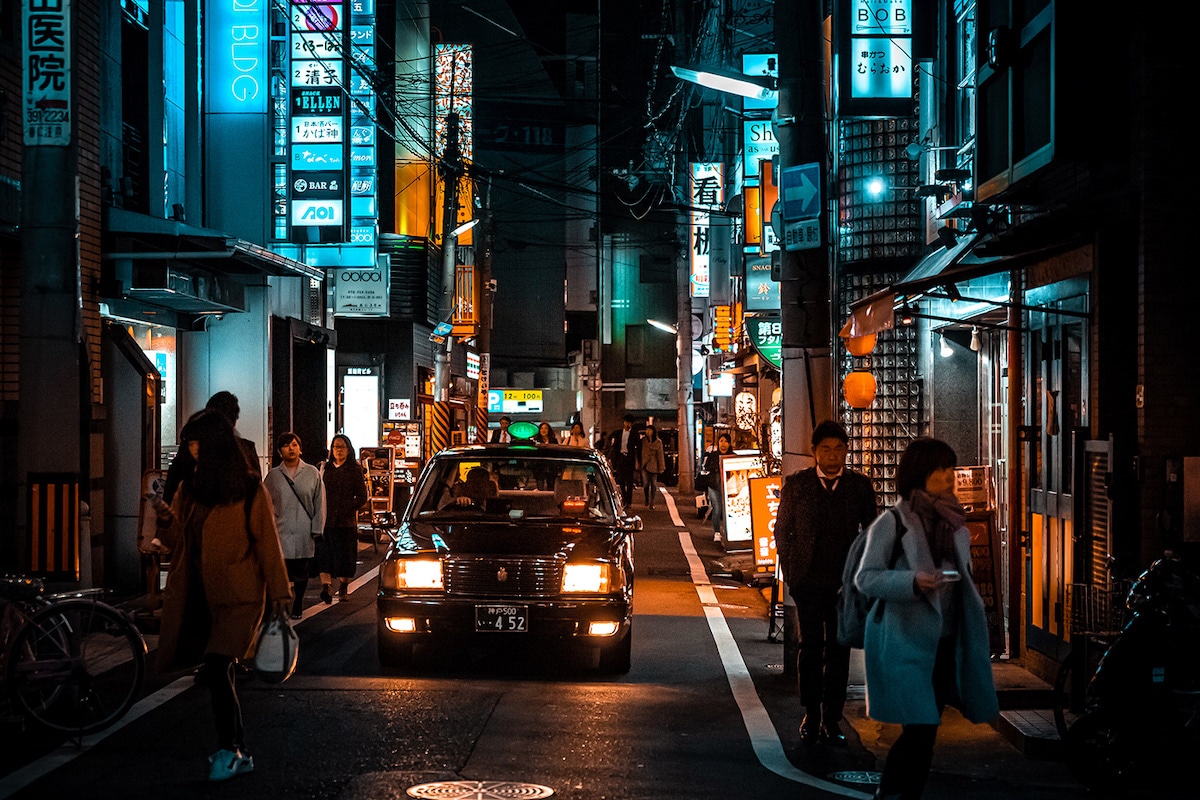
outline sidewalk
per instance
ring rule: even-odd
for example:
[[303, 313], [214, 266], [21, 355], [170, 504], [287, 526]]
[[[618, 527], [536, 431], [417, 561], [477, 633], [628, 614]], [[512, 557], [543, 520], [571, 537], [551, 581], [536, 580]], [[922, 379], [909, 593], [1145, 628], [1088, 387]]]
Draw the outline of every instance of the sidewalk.
[[[946, 710], [939, 734], [926, 799], [970, 797], [974, 800], [996, 800], [1017, 796], [1029, 798], [1086, 797], [1087, 793], [1056, 755], [1057, 738], [1050, 710], [1050, 686], [1014, 662], [996, 661], [994, 674], [1003, 716], [992, 725], [971, 725], [953, 709]], [[874, 791], [865, 781], [876, 780], [887, 752], [900, 731], [899, 726], [881, 724], [866, 716], [862, 651], [852, 652], [849, 699], [845, 712], [849, 748], [844, 755], [813, 753], [826, 748], [801, 746], [797, 731], [803, 712], [794, 683], [783, 675], [782, 631], [776, 644], [767, 642], [769, 599], [765, 591], [746, 594], [762, 597], [760, 626], [749, 635], [737, 635], [739, 646], [748, 665], [769, 665], [754, 678], [762, 701], [770, 713], [789, 759], [801, 770], [821, 772], [849, 783], [864, 781], [858, 788]], [[751, 552], [727, 552], [713, 538], [711, 524], [697, 518], [693, 498], [679, 496], [674, 486], [670, 490], [684, 522], [712, 580], [740, 580], [754, 571]]]

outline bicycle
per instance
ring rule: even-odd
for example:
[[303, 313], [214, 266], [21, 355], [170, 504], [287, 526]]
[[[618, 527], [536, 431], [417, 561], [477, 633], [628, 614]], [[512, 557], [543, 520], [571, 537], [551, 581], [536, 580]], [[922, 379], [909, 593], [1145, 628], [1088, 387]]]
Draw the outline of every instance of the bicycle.
[[1078, 583], [1067, 585], [1071, 648], [1058, 670], [1053, 687], [1053, 715], [1060, 741], [1065, 741], [1069, 726], [1068, 714], [1079, 714], [1082, 710], [1086, 688], [1101, 659], [1120, 633], [1127, 621], [1126, 599], [1134, 581], [1113, 576], [1106, 585]]
[[85, 590], [62, 593], [47, 593], [40, 579], [15, 575], [0, 576], [0, 603], [4, 604], [0, 621], [0, 641], [3, 645], [0, 667], [4, 692], [12, 704], [28, 719], [46, 729], [76, 738], [103, 730], [126, 714], [137, 698], [145, 676], [146, 643], [128, 614], [96, 598], [103, 590]]

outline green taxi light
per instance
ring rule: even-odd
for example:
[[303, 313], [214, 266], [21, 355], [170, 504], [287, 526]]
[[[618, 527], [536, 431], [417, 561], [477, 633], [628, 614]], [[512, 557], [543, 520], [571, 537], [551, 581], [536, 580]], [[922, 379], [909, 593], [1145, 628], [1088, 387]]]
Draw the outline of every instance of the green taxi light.
[[535, 437], [538, 433], [539, 428], [537, 424], [529, 422], [515, 422], [510, 424], [508, 430], [509, 435], [515, 440], [529, 440]]

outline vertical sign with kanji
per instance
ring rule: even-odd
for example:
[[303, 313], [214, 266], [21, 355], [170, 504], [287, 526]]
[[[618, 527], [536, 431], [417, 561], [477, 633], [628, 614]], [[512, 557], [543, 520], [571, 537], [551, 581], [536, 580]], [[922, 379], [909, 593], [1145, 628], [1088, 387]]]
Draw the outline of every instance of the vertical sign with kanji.
[[710, 279], [710, 209], [720, 208], [724, 201], [723, 165], [714, 163], [692, 163], [690, 183], [690, 220], [689, 251], [691, 297], [710, 297], [709, 283]]
[[753, 477], [749, 479], [752, 524], [753, 530], [753, 549], [755, 561], [756, 573], [774, 574], [777, 554], [774, 530], [780, 501], [783, 481], [782, 475], [764, 477]]
[[24, 146], [68, 146], [71, 142], [72, 115], [71, 110], [71, 0], [25, 0], [23, 7], [24, 64]]

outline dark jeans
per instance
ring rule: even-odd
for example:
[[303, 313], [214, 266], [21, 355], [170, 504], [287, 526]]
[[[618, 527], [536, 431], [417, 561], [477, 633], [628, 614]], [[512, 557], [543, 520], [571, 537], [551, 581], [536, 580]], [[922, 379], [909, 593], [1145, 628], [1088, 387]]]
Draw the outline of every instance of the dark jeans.
[[202, 677], [210, 692], [219, 749], [231, 750], [244, 748], [244, 731], [241, 711], [236, 689], [234, 671], [234, 659], [229, 656], [209, 653], [204, 656]]
[[[923, 793], [931, 766], [938, 725], [904, 725], [901, 733], [887, 754], [880, 782], [880, 795], [884, 797], [898, 797], [902, 800], [919, 800]], [[939, 643], [932, 678], [939, 713], [943, 709], [954, 688], [955, 637], [944, 637]]]
[[807, 589], [792, 593], [796, 604], [800, 639], [798, 665], [800, 698], [807, 715], [832, 723], [842, 718], [845, 703], [849, 671], [850, 649], [837, 642], [836, 587], [827, 589]]
[[635, 478], [635, 459], [631, 456], [623, 456], [619, 454], [615, 458], [614, 471], [623, 502], [626, 507], [631, 507], [633, 500], [633, 493]]

